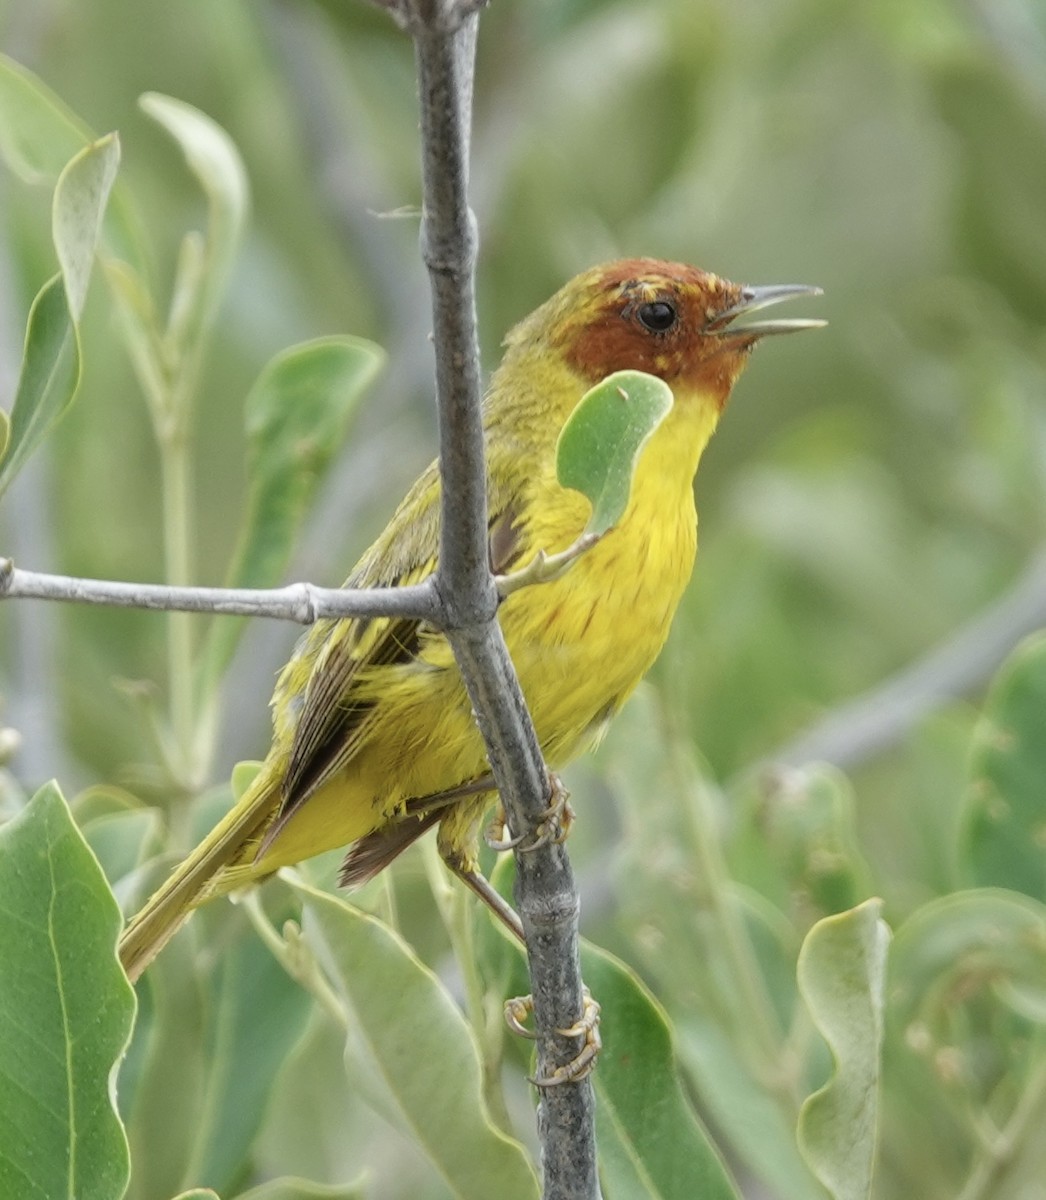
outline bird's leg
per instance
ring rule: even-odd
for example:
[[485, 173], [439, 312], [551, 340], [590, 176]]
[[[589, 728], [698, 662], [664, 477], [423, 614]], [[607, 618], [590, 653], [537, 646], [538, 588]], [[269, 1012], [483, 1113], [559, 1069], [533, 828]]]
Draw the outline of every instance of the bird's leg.
[[456, 876], [477, 895], [506, 927], [513, 934], [525, 945], [525, 937], [520, 917], [512, 907], [494, 888], [482, 873], [473, 867], [468, 867], [444, 855], [444, 860]]
[[[529, 833], [514, 837], [506, 837], [507, 829], [504, 810], [500, 803], [486, 834], [487, 844], [497, 851], [516, 849], [527, 852], [552, 842], [561, 843], [568, 835], [574, 816], [568, 793], [557, 775], [551, 774], [551, 802], [539, 816], [538, 823]], [[582, 1048], [575, 1057], [549, 1074], [535, 1077], [530, 1081], [539, 1087], [552, 1087], [586, 1078], [593, 1069], [602, 1045], [599, 1030], [600, 1007], [586, 987], [583, 992], [582, 1016], [573, 1026], [556, 1031], [563, 1037], [584, 1037]], [[447, 865], [490, 909], [525, 946], [526, 942], [520, 917], [483, 875], [449, 842], [441, 851]], [[523, 1023], [533, 1010], [533, 999], [530, 995], [511, 999], [505, 1004], [505, 1019], [510, 1028], [519, 1035], [530, 1038], [536, 1035]]]
[[[566, 1037], [584, 1037], [584, 1045], [575, 1057], [549, 1074], [531, 1078], [531, 1082], [539, 1087], [551, 1087], [582, 1080], [592, 1072], [602, 1045], [599, 1029], [600, 1015], [600, 1006], [586, 987], [583, 991], [583, 1006], [581, 1018], [569, 1028], [556, 1030], [560, 1035]], [[505, 1020], [511, 1030], [520, 1036], [532, 1039], [537, 1035], [524, 1023], [533, 1010], [533, 999], [530, 995], [511, 999], [505, 1005]]]

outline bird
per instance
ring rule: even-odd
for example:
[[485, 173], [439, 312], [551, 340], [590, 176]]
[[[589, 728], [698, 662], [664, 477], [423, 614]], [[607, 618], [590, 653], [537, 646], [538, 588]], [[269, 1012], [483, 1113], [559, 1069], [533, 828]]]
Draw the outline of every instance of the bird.
[[[491, 571], [500, 576], [576, 544], [592, 513], [589, 499], [556, 479], [556, 445], [562, 428], [586, 392], [615, 371], [633, 369], [659, 377], [673, 392], [673, 406], [640, 453], [624, 515], [559, 577], [511, 592], [497, 614], [548, 766], [554, 771], [594, 744], [659, 654], [694, 566], [698, 534], [693, 482], [702, 456], [754, 347], [765, 337], [824, 325], [814, 319], [750, 320], [752, 314], [788, 298], [821, 293], [808, 285], [746, 286], [684, 263], [630, 257], [594, 267], [574, 278], [509, 332], [483, 401]], [[512, 927], [512, 911], [478, 872], [480, 830], [498, 798], [480, 733], [446, 636], [427, 622], [398, 617], [322, 619], [305, 632], [277, 680], [272, 700], [273, 732], [270, 751], [246, 792], [131, 920], [120, 941], [119, 958], [134, 981], [197, 906], [327, 850], [347, 847], [340, 883], [356, 887], [374, 876], [428, 829], [436, 826], [442, 860]], [[344, 583], [346, 587], [388, 587], [422, 582], [438, 569], [440, 477], [436, 461], [422, 473]]]

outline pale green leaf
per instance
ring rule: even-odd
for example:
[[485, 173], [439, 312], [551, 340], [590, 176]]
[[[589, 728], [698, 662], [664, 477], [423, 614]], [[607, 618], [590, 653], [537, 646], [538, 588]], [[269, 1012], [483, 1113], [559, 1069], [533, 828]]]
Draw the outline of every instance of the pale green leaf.
[[139, 985], [142, 1010], [131, 1047], [120, 1074], [120, 1099], [131, 1147], [132, 1174], [130, 1195], [137, 1200], [169, 1196], [200, 1180], [186, 1177], [185, 1168], [197, 1138], [209, 1064], [205, 1035], [207, 1024], [207, 998], [199, 980], [192, 927], [181, 936], [174, 938], [152, 965]]
[[[267, 365], [247, 396], [245, 417], [248, 442], [248, 494], [246, 516], [227, 584], [236, 587], [269, 587], [279, 582], [299, 531], [332, 460], [343, 443], [348, 425], [366, 388], [384, 363], [384, 351], [366, 340], [345, 336], [320, 339], [284, 350]], [[225, 617], [212, 626], [201, 662], [204, 693], [217, 682], [231, 657], [245, 624]]]
[[56, 784], [42, 788], [23, 812], [0, 831], [0, 1076], [0, 1195], [27, 1200], [120, 1200], [128, 1177], [128, 1144], [113, 1105], [111, 1076], [130, 1034], [135, 1008], [134, 995], [116, 960], [115, 946], [122, 919], [95, 859], [77, 829]]
[[752, 835], [766, 859], [766, 875], [772, 870], [780, 871], [784, 892], [800, 919], [802, 929], [820, 917], [852, 908], [869, 889], [869, 872], [861, 857], [855, 825], [853, 786], [843, 774], [828, 764], [819, 763], [780, 773], [768, 780], [760, 780], [759, 823]]
[[30, 310], [21, 372], [11, 413], [9, 450], [0, 468], [0, 496], [4, 492], [26, 459], [73, 402], [79, 386], [81, 369], [78, 327], [103, 215], [119, 160], [119, 142], [111, 135], [80, 150], [61, 174], [54, 194], [53, 235], [63, 273], [51, 279], [37, 295]]
[[1043, 781], [1046, 777], [1046, 634], [1036, 634], [1021, 644], [1000, 671], [989, 694], [981, 720], [976, 727], [970, 759], [970, 781], [966, 798], [961, 858], [967, 877], [979, 887], [998, 886], [1020, 891], [1046, 901], [1046, 808], [1043, 803]]
[[[601, 1008], [602, 1050], [592, 1077], [597, 1097], [596, 1120], [600, 1176], [605, 1199], [684, 1200], [739, 1200], [739, 1193], [710, 1136], [682, 1090], [669, 1017], [630, 966], [607, 952], [582, 940], [581, 956], [583, 979]], [[475, 943], [484, 979], [511, 995], [527, 985], [522, 948], [484, 913], [478, 917]], [[507, 900], [511, 896], [512, 858], [504, 855], [490, 878]]]
[[456, 1004], [437, 978], [390, 927], [333, 897], [296, 884], [306, 903], [306, 933], [329, 963], [340, 986], [356, 1036], [364, 1042], [371, 1058], [416, 1140], [456, 1196], [466, 1200], [516, 1200], [536, 1200], [539, 1185], [524, 1148], [493, 1126], [483, 1098], [478, 1047]]
[[284, 569], [298, 529], [334, 456], [342, 446], [348, 424], [366, 387], [374, 380], [386, 358], [377, 345], [359, 338], [345, 336], [320, 339], [283, 350], [265, 367], [245, 401], [249, 490], [245, 524], [228, 583], [237, 587], [263, 587], [277, 583]]
[[26, 183], [53, 183], [66, 165], [95, 135], [42, 81], [20, 64], [5, 55], [0, 55], [0, 159]]
[[602, 1008], [603, 1047], [593, 1077], [597, 1098], [597, 1142], [602, 1183], [607, 1200], [630, 1198], [653, 1200], [739, 1200], [739, 1194], [720, 1155], [682, 1091], [667, 1016], [628, 965], [588, 943], [582, 949], [583, 977]]
[[610, 375], [585, 394], [564, 425], [557, 444], [557, 478], [562, 485], [583, 493], [591, 502], [593, 510], [587, 530], [600, 535], [617, 523], [627, 508], [635, 469], [642, 447], [667, 415], [673, 404], [672, 391], [662, 380], [639, 371], [622, 371]]
[[766, 1089], [765, 1082], [755, 1078], [741, 1048], [722, 1025], [692, 1013], [677, 1021], [676, 1034], [680, 1057], [688, 1069], [704, 1111], [740, 1156], [746, 1167], [759, 1179], [770, 1181], [779, 1200], [823, 1200], [824, 1194], [796, 1146], [794, 1124], [776, 1096]]
[[107, 203], [120, 164], [120, 142], [115, 132], [95, 141], [77, 154], [61, 174], [54, 192], [52, 223], [52, 235], [65, 284], [66, 294], [73, 322], [80, 322]]
[[[194, 282], [188, 289], [191, 295], [179, 296], [180, 285], [176, 282], [171, 324], [184, 320], [194, 326], [202, 326], [209, 321], [224, 289], [229, 269], [239, 245], [249, 202], [248, 180], [239, 152], [226, 131], [208, 116], [185, 102], [156, 93], [146, 93], [138, 101], [144, 112], [164, 128], [180, 147], [190, 168], [208, 199], [207, 261], [198, 288]], [[194, 311], [183, 316], [178, 315], [186, 308]]]
[[104, 273], [120, 319], [119, 328], [140, 386], [155, 411], [159, 411], [164, 402], [168, 382], [165, 377], [164, 351], [159, 322], [151, 295], [139, 272], [121, 259], [105, 259], [103, 263]]
[[150, 808], [95, 817], [81, 825], [83, 835], [97, 858], [114, 892], [122, 902], [136, 882], [131, 878], [148, 859], [160, 851], [163, 845], [165, 832], [161, 815], [158, 810]]
[[203, 1181], [223, 1191], [240, 1178], [266, 1111], [276, 1077], [291, 1048], [302, 1034], [313, 1003], [308, 993], [292, 979], [261, 940], [253, 936], [240, 937], [223, 951], [220, 966], [213, 977], [209, 1016], [208, 1069], [196, 1125], [195, 1142], [186, 1177]]
[[934, 1009], [952, 1009], [957, 994], [971, 995], [981, 988], [990, 988], [1031, 1019], [1046, 1023], [1046, 906], [1022, 894], [1000, 889], [976, 889], [943, 896], [918, 908], [898, 929], [891, 951], [891, 1013], [904, 1031], [918, 1018], [933, 1021]]
[[[790, 923], [765, 898], [729, 882], [716, 834], [720, 821], [717, 795], [697, 766], [692, 750], [674, 739], [653, 687], [641, 685], [617, 718], [599, 754], [607, 779], [617, 794], [625, 829], [617, 869], [619, 902], [618, 927], [629, 936], [646, 973], [675, 1019], [678, 1051], [703, 1108], [737, 1160], [783, 1200], [822, 1200], [823, 1193], [795, 1146], [794, 1112], [751, 1069], [754, 1061], [776, 1070], [766, 1048], [790, 1022], [795, 999], [794, 964], [799, 942]], [[662, 803], [649, 804], [651, 794], [664, 798]]]
[[832, 1051], [835, 1067], [829, 1081], [806, 1100], [799, 1116], [799, 1146], [814, 1172], [835, 1200], [865, 1200], [870, 1195], [877, 1133], [886, 960], [890, 931], [880, 918], [881, 900], [870, 900], [852, 910], [822, 919], [810, 930], [800, 951], [797, 976], [800, 990], [815, 1024]]
[[364, 1183], [357, 1183], [341, 1185], [325, 1185], [297, 1178], [280, 1178], [268, 1182], [239, 1195], [234, 1200], [364, 1200], [369, 1191]]

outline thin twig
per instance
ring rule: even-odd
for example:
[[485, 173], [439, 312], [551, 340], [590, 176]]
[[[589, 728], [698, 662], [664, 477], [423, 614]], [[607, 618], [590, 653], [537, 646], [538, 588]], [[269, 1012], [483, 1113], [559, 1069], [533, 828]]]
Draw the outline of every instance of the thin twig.
[[303, 582], [276, 589], [251, 589], [184, 587], [86, 579], [31, 572], [15, 568], [9, 559], [0, 559], [0, 599], [29, 598], [156, 610], [277, 618], [307, 625], [326, 618], [395, 616], [440, 623], [439, 598], [431, 581], [397, 588], [339, 589], [324, 588]]
[[552, 581], [559, 578], [589, 549], [599, 541], [600, 535], [592, 532], [583, 534], [563, 551], [549, 555], [541, 549], [528, 564], [519, 570], [508, 574], [495, 576], [495, 585], [499, 599], [503, 600], [513, 593], [525, 587]]
[[[550, 785], [531, 720], [495, 616], [497, 597], [488, 559], [486, 499], [474, 293], [475, 227], [467, 202], [469, 123], [477, 17], [472, 16], [453, 34], [445, 30], [447, 11], [434, 0], [412, 0], [411, 32], [414, 37], [421, 107], [424, 215], [422, 245], [432, 283], [442, 482], [442, 536], [438, 587], [445, 606], [448, 634], [475, 711], [511, 829], [536, 828], [548, 803]], [[578, 896], [565, 847], [552, 842], [534, 852], [516, 855], [516, 900], [526, 937], [537, 1032], [539, 1077], [550, 1077], [579, 1052], [578, 1040], [557, 1033], [578, 1023], [584, 1010], [578, 947]], [[588, 1079], [543, 1091], [539, 1114], [545, 1200], [592, 1200], [599, 1196], [594, 1133], [594, 1093]]]

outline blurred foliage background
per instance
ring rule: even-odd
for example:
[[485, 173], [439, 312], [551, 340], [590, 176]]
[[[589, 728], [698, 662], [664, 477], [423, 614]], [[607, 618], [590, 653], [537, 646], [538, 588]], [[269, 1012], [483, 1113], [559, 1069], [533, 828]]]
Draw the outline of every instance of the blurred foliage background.
[[[721, 786], [710, 808], [736, 879], [792, 915], [799, 934], [834, 902], [810, 896], [760, 842], [792, 777], [771, 766], [825, 760], [847, 769], [852, 786], [831, 775], [861, 848], [847, 851], [853, 903], [877, 892], [891, 926], [962, 882], [958, 835], [970, 740], [989, 676], [1021, 634], [1046, 621], [1046, 388], [1046, 11], [1034, 0], [891, 0], [882, 3], [637, 0], [493, 1], [480, 29], [472, 197], [481, 228], [480, 301], [485, 363], [494, 364], [503, 332], [576, 272], [598, 260], [637, 254], [683, 259], [749, 283], [816, 282], [828, 330], [763, 346], [750, 367], [700, 470], [701, 553], [697, 572], [647, 696], [596, 758], [568, 775], [580, 817], [572, 842], [585, 893], [584, 933], [636, 965], [671, 1009], [687, 1007], [641, 937], [660, 917], [628, 890], [640, 804], [667, 802], [619, 779], [646, 724]], [[382, 13], [358, 2], [92, 0], [0, 0], [0, 48], [41, 76], [97, 132], [118, 128], [159, 294], [166, 293], [182, 231], [202, 220], [202, 200], [178, 157], [135, 103], [147, 89], [187, 100], [224, 125], [244, 155], [254, 207], [196, 400], [196, 579], [220, 583], [232, 554], [244, 499], [242, 399], [266, 360], [287, 344], [346, 331], [375, 339], [390, 355], [323, 490], [287, 577], [338, 584], [434, 449], [427, 283], [417, 250], [417, 120], [411, 44]], [[156, 448], [104, 287], [95, 282], [84, 321], [84, 387], [76, 406], [0, 510], [0, 547], [24, 567], [109, 578], [163, 578]], [[157, 615], [25, 604], [2, 608], [4, 721], [23, 737], [10, 770], [27, 789], [56, 774], [67, 791], [116, 782], [148, 801], [164, 790], [146, 728], [120, 680], [164, 682], [164, 623]], [[27, 306], [52, 267], [44, 194], [0, 178], [0, 389], [11, 395]], [[265, 753], [271, 682], [297, 631], [260, 622], [249, 630], [228, 679], [210, 781], [220, 784], [236, 760]], [[963, 1117], [936, 1117], [905, 1140], [903, 1104], [879, 1175], [882, 1195], [956, 1195], [969, 1168]], [[981, 1047], [979, 1088], [1010, 1079], [1020, 1038], [1006, 1054]], [[405, 926], [423, 925], [420, 871], [407, 862]], [[898, 685], [855, 711], [846, 705], [899, 672]], [[808, 1195], [766, 1177], [750, 1194]], [[943, 706], [922, 704], [939, 689], [954, 693]]]

